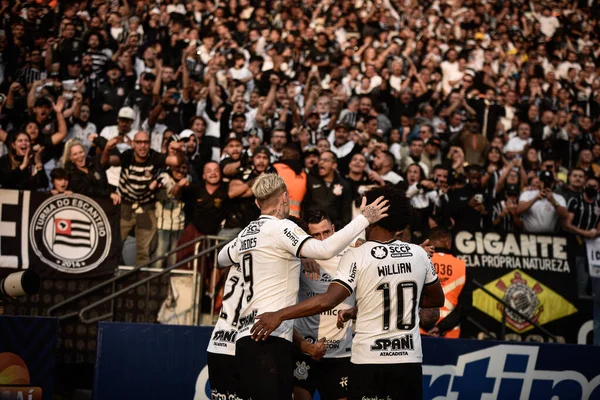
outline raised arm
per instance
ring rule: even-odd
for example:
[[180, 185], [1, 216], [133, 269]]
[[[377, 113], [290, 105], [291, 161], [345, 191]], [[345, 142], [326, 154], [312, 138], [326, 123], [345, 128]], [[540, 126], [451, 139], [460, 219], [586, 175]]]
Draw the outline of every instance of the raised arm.
[[53, 108], [56, 114], [57, 118], [58, 128], [57, 132], [52, 135], [51, 138], [53, 144], [56, 145], [62, 141], [66, 137], [67, 133], [67, 124], [63, 112], [64, 104], [65, 104], [63, 96], [59, 96], [56, 103], [53, 103]]

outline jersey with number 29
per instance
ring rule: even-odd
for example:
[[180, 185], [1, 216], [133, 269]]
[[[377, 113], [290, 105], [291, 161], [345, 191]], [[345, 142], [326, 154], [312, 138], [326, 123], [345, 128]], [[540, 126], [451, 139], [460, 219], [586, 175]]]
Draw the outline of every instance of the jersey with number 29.
[[436, 272], [425, 251], [419, 246], [395, 240], [385, 243], [368, 241], [358, 248], [351, 249], [345, 253], [338, 267], [337, 275], [333, 282], [341, 284], [351, 293], [355, 293], [358, 310], [356, 325], [356, 334], [353, 340], [351, 362], [355, 364], [393, 364], [422, 362], [421, 339], [419, 329], [419, 300], [424, 286], [435, 284], [437, 280]]
[[[230, 247], [229, 256], [233, 263], [239, 263], [242, 269], [244, 284], [244, 291], [240, 316], [238, 323], [237, 340], [250, 335], [250, 330], [255, 321], [255, 316], [267, 312], [272, 312], [296, 304], [298, 295], [300, 271], [300, 264], [299, 253], [303, 243], [312, 237], [290, 220], [263, 215], [259, 219], [252, 222], [238, 235], [235, 246]], [[293, 333], [293, 319], [282, 324], [270, 335], [292, 341]]]

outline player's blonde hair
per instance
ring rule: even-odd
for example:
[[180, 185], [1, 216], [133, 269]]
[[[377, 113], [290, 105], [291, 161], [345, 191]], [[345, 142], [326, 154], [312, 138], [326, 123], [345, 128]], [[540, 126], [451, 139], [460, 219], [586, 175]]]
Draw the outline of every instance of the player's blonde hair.
[[252, 188], [254, 195], [257, 200], [261, 205], [278, 195], [282, 193], [287, 191], [287, 187], [283, 179], [279, 175], [272, 173], [264, 174], [258, 177]]

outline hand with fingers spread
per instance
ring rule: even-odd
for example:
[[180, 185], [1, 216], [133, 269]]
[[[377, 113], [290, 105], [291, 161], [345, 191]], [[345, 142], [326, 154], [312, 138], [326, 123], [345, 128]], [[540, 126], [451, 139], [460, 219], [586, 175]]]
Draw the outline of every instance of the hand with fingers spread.
[[280, 311], [276, 312], [269, 312], [262, 314], [256, 316], [256, 321], [252, 327], [251, 330], [252, 337], [255, 341], [266, 340], [273, 331], [276, 330], [283, 321], [280, 315]]
[[363, 196], [362, 203], [360, 209], [363, 216], [372, 224], [388, 216], [386, 212], [389, 208], [389, 201], [382, 196], [381, 196], [369, 205], [366, 204], [367, 199]]

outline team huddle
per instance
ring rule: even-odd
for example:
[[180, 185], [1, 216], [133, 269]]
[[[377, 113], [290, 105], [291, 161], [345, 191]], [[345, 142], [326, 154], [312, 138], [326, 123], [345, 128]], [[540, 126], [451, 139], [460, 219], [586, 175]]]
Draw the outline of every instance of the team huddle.
[[[258, 179], [252, 188], [262, 215], [246, 227], [237, 237], [220, 251], [218, 261], [219, 267], [231, 267], [226, 282], [221, 313], [208, 347], [208, 365], [212, 399], [270, 400], [275, 399], [311, 399], [317, 389], [322, 399], [416, 399], [422, 397], [421, 340], [419, 329], [419, 308], [438, 308], [444, 304], [444, 295], [428, 255], [421, 247], [397, 239], [409, 223], [410, 205], [403, 192], [387, 187], [373, 189], [365, 195], [359, 216], [338, 232], [324, 212], [315, 212], [307, 217], [307, 222], [289, 218], [289, 198], [285, 183], [276, 174], [265, 174]], [[358, 247], [357, 238], [365, 231], [367, 240]]]

